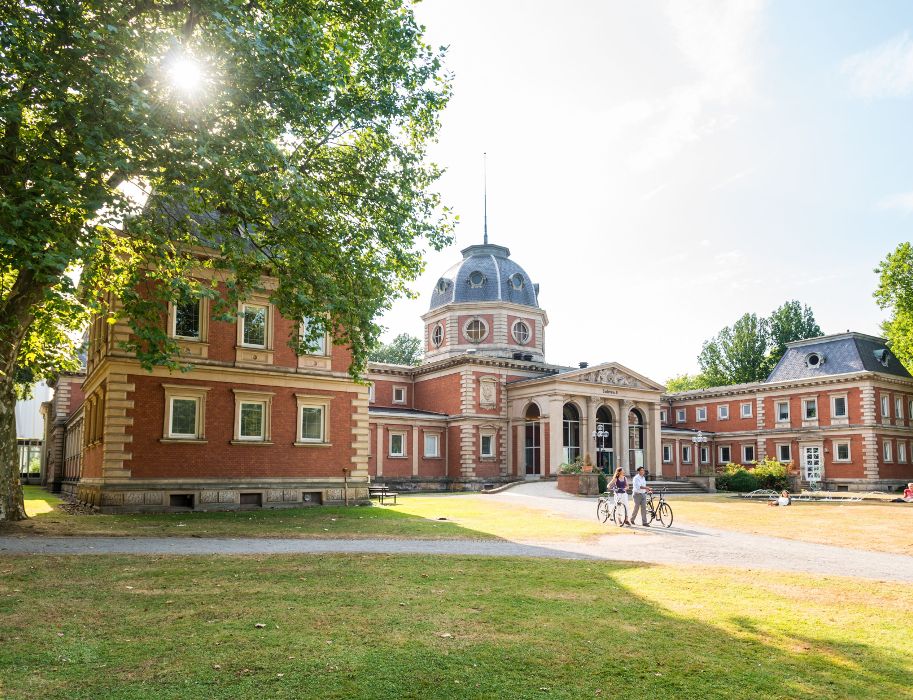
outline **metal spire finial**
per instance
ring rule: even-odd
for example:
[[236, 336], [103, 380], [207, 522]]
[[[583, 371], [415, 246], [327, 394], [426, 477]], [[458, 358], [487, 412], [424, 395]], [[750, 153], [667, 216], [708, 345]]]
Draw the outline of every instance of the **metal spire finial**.
[[483, 241], [486, 246], [488, 243], [487, 214], [487, 153], [483, 152], [483, 184], [484, 192], [483, 196], [484, 216], [484, 234]]

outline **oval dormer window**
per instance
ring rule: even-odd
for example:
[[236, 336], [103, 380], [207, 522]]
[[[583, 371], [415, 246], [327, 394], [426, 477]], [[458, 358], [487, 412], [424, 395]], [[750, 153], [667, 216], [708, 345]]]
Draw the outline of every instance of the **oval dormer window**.
[[819, 368], [824, 362], [824, 356], [819, 353], [815, 352], [810, 352], [806, 357], [806, 363], [807, 367], [814, 369]]
[[450, 281], [446, 279], [442, 278], [437, 282], [437, 291], [440, 293], [446, 293], [450, 285]]
[[519, 273], [515, 273], [510, 276], [509, 280], [511, 287], [515, 290], [519, 290], [523, 289], [524, 285], [524, 281], [523, 276]]
[[479, 271], [473, 271], [468, 278], [469, 285], [474, 288], [478, 288], [483, 286], [486, 280], [484, 275]]

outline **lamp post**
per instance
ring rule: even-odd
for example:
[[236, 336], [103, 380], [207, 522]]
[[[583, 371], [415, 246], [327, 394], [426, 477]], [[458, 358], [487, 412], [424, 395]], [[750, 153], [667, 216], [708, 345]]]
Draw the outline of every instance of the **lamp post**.
[[610, 436], [610, 430], [606, 430], [604, 425], [599, 424], [596, 430], [593, 430], [591, 434], [594, 441], [594, 445], [596, 453], [597, 468], [601, 471], [602, 467], [599, 456], [599, 441]]
[[698, 466], [697, 472], [700, 473], [700, 462], [699, 460], [700, 454], [699, 450], [704, 444], [708, 442], [708, 438], [699, 430], [697, 434], [690, 439], [694, 444], [695, 454], [694, 456], [695, 462]]

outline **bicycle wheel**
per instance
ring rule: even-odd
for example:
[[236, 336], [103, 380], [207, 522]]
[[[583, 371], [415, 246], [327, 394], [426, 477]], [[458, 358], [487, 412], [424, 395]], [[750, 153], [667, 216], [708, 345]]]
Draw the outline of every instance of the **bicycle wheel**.
[[664, 502], [657, 508], [657, 516], [659, 520], [666, 528], [670, 527], [673, 521], [673, 513], [671, 508], [668, 504]]
[[623, 502], [616, 502], [613, 509], [613, 520], [617, 526], [622, 527], [627, 520], [627, 509]]
[[597, 505], [597, 519], [601, 522], [605, 523], [609, 518], [611, 514], [611, 511], [609, 506], [609, 502], [605, 499], [599, 498]]
[[657, 517], [657, 512], [655, 508], [652, 499], [647, 502], [645, 509], [644, 509], [647, 515], [647, 523], [649, 524], [653, 522]]

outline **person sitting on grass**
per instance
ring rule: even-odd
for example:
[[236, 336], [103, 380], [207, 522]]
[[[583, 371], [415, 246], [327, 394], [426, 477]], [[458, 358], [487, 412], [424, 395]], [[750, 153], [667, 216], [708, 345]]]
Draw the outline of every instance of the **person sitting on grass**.
[[787, 490], [783, 490], [776, 500], [772, 500], [768, 502], [768, 506], [787, 506], [791, 505], [791, 498]]
[[892, 499], [891, 503], [893, 502], [913, 503], [913, 482], [907, 483], [907, 488], [903, 492], [903, 496], [900, 498]]

